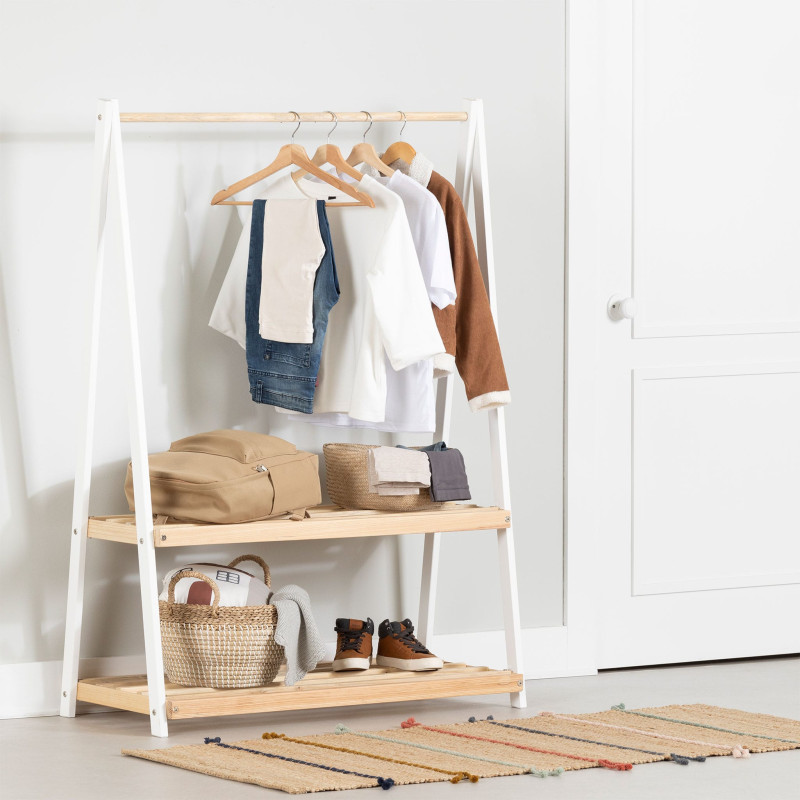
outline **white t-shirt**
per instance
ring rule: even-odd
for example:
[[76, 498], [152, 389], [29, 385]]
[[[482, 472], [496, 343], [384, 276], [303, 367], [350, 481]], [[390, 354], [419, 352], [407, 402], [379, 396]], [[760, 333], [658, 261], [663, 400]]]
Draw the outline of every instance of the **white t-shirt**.
[[[456, 295], [446, 223], [440, 204], [430, 192], [414, 180], [398, 171], [388, 178], [378, 177], [379, 182], [397, 194], [403, 202], [409, 226], [430, 301], [441, 308], [454, 303]], [[343, 414], [321, 414], [303, 415], [293, 414], [292, 418], [315, 424], [344, 427], [366, 427], [387, 432], [411, 432], [426, 433], [435, 431], [435, 399], [432, 360], [426, 360], [397, 371], [387, 364], [387, 400], [384, 422], [368, 423]]]
[[[385, 418], [387, 389], [385, 353], [392, 367], [399, 370], [443, 352], [444, 348], [434, 320], [402, 201], [396, 194], [368, 176], [364, 176], [358, 186], [372, 197], [376, 208], [328, 206], [327, 211], [341, 293], [339, 301], [330, 314], [313, 406], [320, 413], [341, 413], [368, 422], [381, 422]], [[209, 324], [242, 344], [246, 342], [244, 309], [250, 224], [245, 226]], [[287, 174], [265, 191], [266, 197], [327, 199], [335, 194], [329, 185], [305, 179], [296, 182]]]

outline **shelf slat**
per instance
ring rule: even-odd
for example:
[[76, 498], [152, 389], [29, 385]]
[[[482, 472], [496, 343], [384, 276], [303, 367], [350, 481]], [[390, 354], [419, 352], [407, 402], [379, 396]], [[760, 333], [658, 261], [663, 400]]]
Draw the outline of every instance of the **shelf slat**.
[[[309, 510], [309, 518], [298, 521], [280, 518], [248, 523], [211, 525], [180, 522], [154, 526], [155, 547], [175, 547], [196, 545], [348, 538], [423, 533], [502, 529], [510, 527], [510, 512], [494, 506], [486, 507], [448, 502], [440, 509], [410, 512], [390, 512], [343, 509], [337, 506], [320, 506]], [[90, 517], [88, 527], [88, 537], [130, 544], [138, 543], [134, 515]]]
[[[291, 688], [282, 684], [283, 667], [278, 681], [267, 686], [250, 689], [225, 690], [185, 687], [167, 684], [167, 715], [170, 720], [236, 714], [332, 707], [474, 695], [518, 692], [522, 684], [522, 675], [506, 670], [498, 670], [447, 662], [442, 670], [415, 673], [385, 668], [371, 668], [369, 672], [346, 673], [330, 673], [330, 665], [325, 665]], [[145, 676], [127, 676], [116, 678], [92, 678], [78, 681], [78, 700], [146, 714], [150, 713]]]

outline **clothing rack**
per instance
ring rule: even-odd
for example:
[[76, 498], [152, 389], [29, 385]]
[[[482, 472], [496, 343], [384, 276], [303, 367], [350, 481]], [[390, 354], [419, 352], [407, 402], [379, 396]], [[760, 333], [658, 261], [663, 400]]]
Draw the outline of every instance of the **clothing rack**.
[[[100, 100], [97, 107], [91, 218], [94, 255], [86, 403], [74, 491], [61, 704], [61, 716], [75, 717], [77, 699], [150, 715], [152, 735], [168, 736], [168, 719], [507, 692], [513, 707], [526, 706], [504, 413], [503, 407], [487, 410], [495, 506], [451, 505], [440, 510], [398, 513], [347, 511], [333, 507], [313, 508], [310, 518], [299, 522], [276, 519], [235, 525], [154, 524], [151, 502], [143, 386], [134, 287], [134, 273], [121, 135], [122, 123], [263, 123], [331, 121], [331, 112], [260, 112], [120, 113], [118, 100]], [[498, 540], [507, 665], [503, 671], [451, 663], [438, 673], [405, 673], [373, 667], [364, 675], [333, 674], [320, 669], [292, 688], [277, 684], [250, 690], [168, 689], [164, 677], [158, 606], [159, 589], [155, 558], [156, 548], [209, 544], [324, 539], [418, 533], [425, 534], [417, 631], [422, 642], [432, 642], [441, 531], [495, 530]], [[127, 367], [131, 383], [127, 396], [136, 515], [89, 517], [89, 511], [107, 214], [110, 201], [119, 208], [128, 338]], [[137, 547], [147, 676], [79, 679], [79, 667], [87, 542], [92, 537]], [[458, 122], [463, 125], [454, 185], [468, 210], [471, 193], [475, 203], [477, 250], [494, 320], [498, 325], [483, 104], [481, 100], [468, 100], [464, 111], [420, 112], [334, 112], [339, 122]], [[436, 440], [449, 440], [453, 386], [453, 375], [438, 381]], [[114, 197], [109, 197], [111, 168], [116, 174]]]

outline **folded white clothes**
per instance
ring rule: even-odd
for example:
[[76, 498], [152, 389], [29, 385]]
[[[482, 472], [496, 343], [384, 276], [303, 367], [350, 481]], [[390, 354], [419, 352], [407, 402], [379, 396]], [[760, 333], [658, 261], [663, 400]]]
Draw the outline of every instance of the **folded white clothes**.
[[315, 199], [269, 199], [265, 204], [262, 258], [262, 277], [259, 310], [259, 331], [262, 338], [287, 343], [313, 343], [313, 295], [316, 272], [326, 251], [320, 231]]
[[[158, 600], [167, 601], [169, 584], [173, 576], [180, 571], [192, 571], [206, 575], [215, 582], [220, 592], [220, 606], [230, 607], [263, 605], [267, 603], [270, 591], [263, 580], [235, 567], [205, 563], [194, 563], [168, 572], [164, 577], [163, 588]], [[186, 578], [178, 581], [175, 587], [175, 602], [181, 604], [212, 605], [213, 597], [213, 590], [209, 584], [197, 578]]]
[[368, 450], [368, 472], [369, 492], [382, 494], [381, 489], [398, 491], [384, 492], [388, 494], [419, 494], [419, 488], [430, 486], [430, 464], [426, 453], [418, 451], [391, 447], [376, 447]]

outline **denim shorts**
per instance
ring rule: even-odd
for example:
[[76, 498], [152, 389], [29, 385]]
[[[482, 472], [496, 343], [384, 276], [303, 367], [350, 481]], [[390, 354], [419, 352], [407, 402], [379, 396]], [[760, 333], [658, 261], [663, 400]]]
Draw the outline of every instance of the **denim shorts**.
[[265, 208], [268, 200], [254, 200], [253, 205], [245, 303], [246, 325], [246, 355], [251, 396], [254, 402], [277, 406], [303, 413], [312, 413], [316, 383], [329, 313], [338, 300], [340, 293], [328, 221], [323, 199], [316, 202], [320, 231], [326, 252], [316, 273], [313, 295], [313, 341], [309, 344], [279, 342], [262, 338], [259, 333], [259, 314], [262, 274], [262, 258]]

